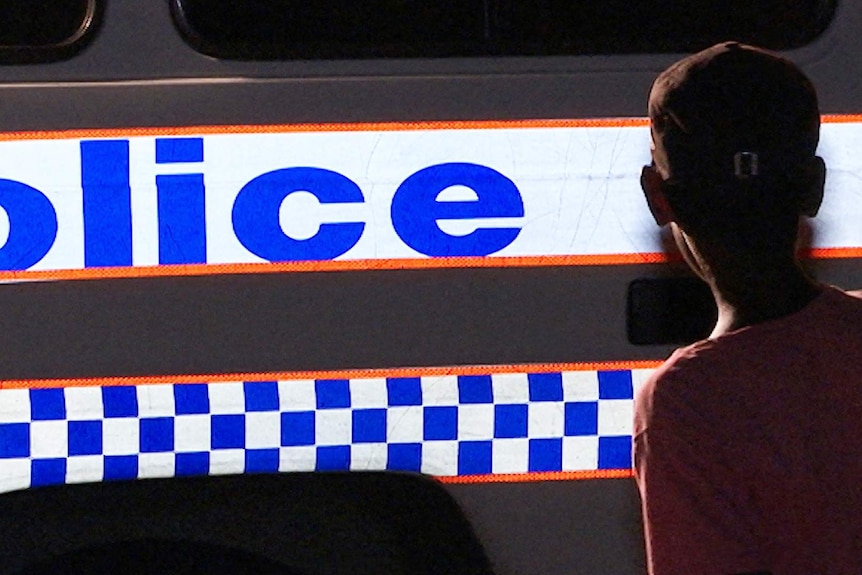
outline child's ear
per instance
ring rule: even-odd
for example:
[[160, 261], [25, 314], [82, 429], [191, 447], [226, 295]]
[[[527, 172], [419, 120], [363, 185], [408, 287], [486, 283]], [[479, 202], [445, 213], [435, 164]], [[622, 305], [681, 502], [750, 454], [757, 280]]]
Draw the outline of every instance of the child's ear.
[[800, 168], [800, 190], [798, 200], [798, 208], [800, 214], [810, 217], [815, 217], [822, 203], [824, 192], [826, 169], [825, 163], [821, 157], [815, 156], [805, 165]]
[[659, 226], [663, 226], [675, 220], [675, 217], [666, 197], [665, 190], [665, 183], [663, 178], [653, 165], [648, 165], [643, 168], [641, 175], [640, 183], [650, 210], [656, 222]]

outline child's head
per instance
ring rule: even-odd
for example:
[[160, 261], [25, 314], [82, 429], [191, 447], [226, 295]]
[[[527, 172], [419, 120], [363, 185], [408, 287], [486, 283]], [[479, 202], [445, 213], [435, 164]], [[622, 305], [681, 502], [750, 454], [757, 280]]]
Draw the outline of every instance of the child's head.
[[681, 60], [660, 74], [653, 85], [649, 100], [653, 164], [645, 168], [642, 183], [658, 223], [674, 222], [687, 234], [703, 242], [718, 243], [731, 251], [785, 252], [794, 248], [799, 215], [815, 215], [821, 201], [825, 168], [815, 153], [819, 137], [820, 118], [816, 93], [809, 79], [789, 60], [754, 47], [729, 42], [720, 44]]

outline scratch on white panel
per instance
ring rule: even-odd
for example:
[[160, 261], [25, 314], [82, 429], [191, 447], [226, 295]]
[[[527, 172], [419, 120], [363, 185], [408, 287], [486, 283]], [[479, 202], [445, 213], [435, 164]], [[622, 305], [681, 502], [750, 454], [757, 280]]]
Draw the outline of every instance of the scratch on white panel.
[[[370, 152], [366, 166], [365, 175], [365, 181], [370, 183], [366, 200], [366, 205], [371, 206], [369, 218], [369, 222], [365, 225], [371, 227], [372, 237], [377, 238], [376, 229], [376, 211], [373, 207], [374, 205], [372, 199], [375, 183], [370, 181], [370, 175], [371, 167], [375, 155], [382, 138], [382, 134], [378, 133], [375, 138], [374, 143]], [[381, 242], [373, 241], [373, 254], [375, 258], [379, 256], [378, 247]], [[368, 231], [366, 226], [366, 232]]]

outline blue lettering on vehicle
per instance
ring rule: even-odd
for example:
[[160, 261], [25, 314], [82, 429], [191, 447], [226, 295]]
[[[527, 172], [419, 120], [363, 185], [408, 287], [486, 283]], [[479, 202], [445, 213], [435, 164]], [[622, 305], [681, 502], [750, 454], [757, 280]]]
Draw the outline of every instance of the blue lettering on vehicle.
[[57, 217], [53, 205], [43, 193], [36, 189], [14, 180], [0, 179], [0, 206], [7, 214], [9, 225], [8, 237], [0, 249], [0, 270], [25, 270], [38, 262], [48, 253], [56, 238], [58, 227]]
[[282, 230], [279, 219], [280, 206], [287, 196], [298, 191], [305, 191], [314, 195], [320, 203], [362, 203], [364, 199], [362, 192], [354, 182], [341, 174], [325, 169], [306, 167], [297, 167], [271, 171], [253, 179], [241, 189], [234, 203], [232, 217], [236, 237], [249, 251], [262, 258], [271, 261], [327, 260], [336, 258], [346, 252], [358, 242], [366, 225], [361, 222], [333, 223], [322, 223], [314, 236], [306, 240], [297, 240], [286, 235]]
[[132, 266], [132, 228], [130, 174], [129, 169], [129, 140], [112, 141], [82, 141], [80, 147], [81, 154], [84, 230], [84, 267]]
[[[156, 175], [159, 249], [159, 264], [195, 264], [206, 263], [206, 235], [204, 174], [200, 173]], [[156, 140], [156, 164], [202, 163], [204, 159], [203, 138], [161, 138]]]
[[[396, 236], [416, 252], [433, 257], [490, 255], [510, 245], [521, 232], [521, 227], [480, 226], [467, 235], [452, 235], [441, 230], [439, 221], [524, 217], [524, 204], [518, 189], [512, 180], [490, 167], [469, 163], [445, 163], [424, 168], [409, 176], [395, 191], [389, 211]], [[236, 239], [251, 253], [270, 262], [336, 259], [355, 247], [366, 230], [366, 222], [320, 222], [316, 234], [306, 239], [291, 238], [282, 228], [279, 215], [285, 198], [298, 191], [310, 193], [322, 204], [364, 204], [364, 193], [354, 181], [337, 172], [317, 167], [289, 167], [263, 173], [241, 187], [232, 205], [231, 221]], [[129, 140], [85, 140], [80, 143], [85, 267], [132, 266], [132, 215]], [[206, 201], [203, 137], [155, 139], [155, 164], [190, 164], [189, 173], [156, 174], [159, 264], [199, 264], [207, 262]], [[0, 249], [0, 270], [25, 270], [39, 262], [53, 246], [58, 230], [57, 214], [46, 194], [18, 181], [0, 179], [0, 207], [9, 217], [9, 235]], [[473, 189], [475, 201], [439, 201], [440, 192], [454, 185]]]
[[[519, 191], [513, 182], [499, 172], [488, 167], [467, 163], [445, 163], [425, 168], [408, 177], [397, 190], [391, 203], [391, 217], [396, 233], [408, 245], [419, 252], [432, 257], [463, 256], [485, 256], [500, 250], [510, 244], [520, 232], [520, 228], [480, 228], [464, 236], [453, 236], [442, 231], [437, 224], [437, 220], [455, 220], [500, 217], [520, 217], [524, 215], [524, 207]], [[440, 202], [436, 199], [442, 190], [457, 185], [468, 187], [476, 193], [477, 201], [452, 201]]]

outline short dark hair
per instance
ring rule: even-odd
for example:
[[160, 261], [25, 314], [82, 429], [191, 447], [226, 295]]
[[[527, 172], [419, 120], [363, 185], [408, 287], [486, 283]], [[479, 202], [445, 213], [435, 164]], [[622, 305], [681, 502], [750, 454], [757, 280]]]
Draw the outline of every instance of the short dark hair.
[[649, 101], [653, 156], [666, 178], [666, 196], [677, 218], [694, 234], [709, 235], [723, 242], [753, 249], [775, 249], [794, 244], [798, 220], [798, 199], [809, 183], [800, 173], [814, 158], [819, 139], [820, 116], [816, 92], [811, 82], [800, 69], [787, 59], [762, 49], [733, 42], [725, 42], [683, 59], [660, 74], [653, 84]]

